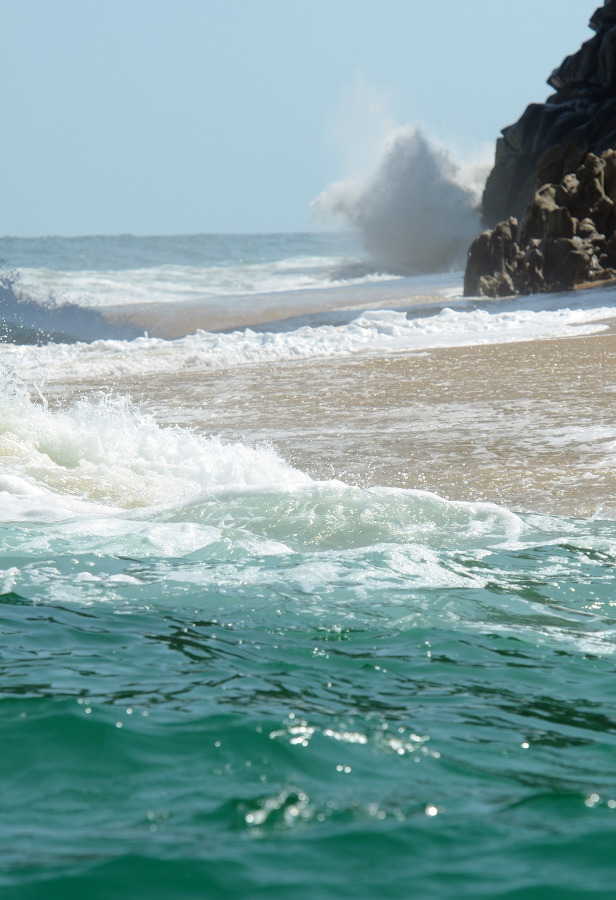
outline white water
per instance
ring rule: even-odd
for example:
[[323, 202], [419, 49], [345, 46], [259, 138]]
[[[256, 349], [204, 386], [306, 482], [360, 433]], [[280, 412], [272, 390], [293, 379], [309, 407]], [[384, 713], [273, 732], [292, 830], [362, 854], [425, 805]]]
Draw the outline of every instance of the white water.
[[[523, 516], [491, 503], [451, 501], [426, 491], [353, 487], [337, 481], [316, 481], [285, 463], [272, 449], [200, 436], [184, 428], [158, 426], [150, 416], [120, 399], [85, 400], [53, 410], [29, 398], [22, 385], [11, 380], [0, 394], [0, 546], [3, 555], [0, 589], [34, 602], [124, 605], [182, 604], [184, 597], [212, 596], [222, 603], [227, 592], [248, 597], [251, 609], [290, 606], [286, 615], [310, 614], [323, 621], [348, 617], [350, 622], [386, 615], [390, 627], [454, 625], [463, 631], [487, 630], [608, 656], [614, 652], [614, 634], [605, 599], [614, 577], [604, 564], [594, 591], [574, 558], [605, 561], [616, 557], [614, 528], [548, 516]], [[555, 595], [550, 603], [524, 595], [516, 583], [527, 579], [525, 558], [538, 552], [531, 579]], [[563, 577], [573, 592], [580, 588], [586, 604], [581, 612], [559, 604]]]
[[149, 268], [113, 270], [106, 271], [88, 270], [74, 272], [24, 268], [19, 270], [18, 290], [24, 295], [40, 303], [46, 303], [51, 297], [55, 303], [69, 303], [100, 309], [111, 306], [130, 306], [146, 303], [193, 303], [240, 294], [275, 293], [320, 288], [343, 283], [352, 284], [365, 281], [386, 280], [393, 277], [377, 273], [353, 277], [352, 269], [345, 270], [350, 262], [343, 257], [303, 257], [263, 263], [243, 263], [233, 266], [212, 266], [208, 267], [165, 265]]
[[[274, 296], [278, 317], [288, 316], [277, 327], [214, 333], [200, 329], [174, 340], [144, 336], [133, 339], [34, 345], [4, 343], [0, 351], [4, 378], [57, 405], [53, 420], [75, 437], [75, 459], [56, 436], [42, 401], [22, 419], [36, 425], [36, 440], [21, 433], [21, 414], [11, 407], [4, 457], [30, 461], [10, 474], [71, 498], [96, 496], [109, 505], [147, 506], [165, 502], [163, 483], [176, 484], [176, 474], [164, 466], [147, 474], [123, 464], [115, 471], [116, 451], [139, 461], [143, 444], [159, 447], [141, 427], [132, 432], [123, 416], [131, 393], [139, 396], [145, 418], [155, 413], [161, 423], [193, 424], [204, 432], [192, 441], [209, 440], [207, 466], [220, 466], [210, 484], [247, 486], [248, 471], [262, 472], [252, 449], [238, 442], [249, 434], [251, 440], [273, 440], [300, 468], [322, 477], [447, 490], [455, 483], [455, 497], [500, 497], [511, 481], [490, 484], [482, 477], [481, 452], [494, 479], [497, 447], [490, 429], [498, 428], [517, 454], [535, 454], [542, 484], [550, 476], [553, 487], [588, 483], [586, 509], [612, 508], [603, 493], [611, 469], [613, 428], [600, 411], [569, 426], [570, 414], [553, 406], [554, 383], [541, 408], [530, 405], [529, 395], [519, 400], [517, 417], [510, 417], [507, 397], [496, 400], [490, 386], [472, 383], [473, 405], [463, 392], [463, 405], [443, 405], [459, 378], [453, 360], [436, 406], [431, 404], [428, 384], [407, 380], [412, 366], [400, 365], [396, 381], [388, 377], [388, 397], [372, 375], [383, 362], [446, 348], [455, 356], [457, 348], [504, 345], [600, 333], [614, 315], [614, 297], [610, 288], [497, 302], [461, 298], [461, 273], [372, 283], [370, 296], [381, 308], [370, 308], [355, 287], [311, 291], [218, 298], [223, 323], [232, 321], [239, 307], [258, 321]], [[208, 255], [208, 263], [238, 273], [247, 258], [269, 267], [300, 264], [304, 247], [307, 272], [317, 256], [312, 236], [269, 237], [142, 239], [101, 238], [20, 242], [11, 251], [24, 270], [33, 271], [33, 257], [39, 254], [46, 264], [39, 272], [67, 273], [84, 283], [84, 305], [110, 274], [123, 272], [134, 294], [133, 274], [144, 269], [146, 281], [168, 263], [178, 272], [191, 270], [195, 255]], [[426, 448], [432, 433], [449, 461], [455, 457], [445, 444], [455, 438], [466, 462], [459, 468], [433, 465]], [[216, 445], [218, 432], [232, 437], [248, 456], [244, 470], [224, 469], [230, 453], [227, 444]], [[196, 449], [195, 475], [180, 481], [179, 494], [190, 496], [205, 489], [201, 451]], [[48, 328], [67, 307], [35, 304], [25, 303], [34, 323], [44, 313]], [[93, 414], [62, 400], [101, 390], [104, 396]], [[69, 315], [89, 314], [85, 330], [96, 338], [98, 326], [110, 323], [77, 303]], [[532, 472], [514, 493], [519, 508], [532, 509]], [[558, 477], [541, 461], [541, 447], [565, 448], [558, 459]], [[95, 415], [117, 443], [99, 445], [100, 435], [84, 423]], [[181, 301], [155, 302], [173, 318], [187, 308]], [[176, 435], [165, 431], [166, 452], [156, 451], [159, 461], [174, 451]], [[348, 359], [356, 368], [337, 368], [343, 379], [339, 385], [326, 360], [340, 366]], [[20, 314], [21, 303], [7, 291], [8, 312]], [[386, 308], [392, 284], [396, 284], [398, 309]], [[388, 407], [393, 397], [391, 420], [379, 415], [378, 404]], [[108, 300], [103, 289], [94, 304], [104, 311]], [[499, 471], [514, 471], [516, 466], [503, 456]], [[287, 483], [275, 466], [272, 470], [271, 483]], [[49, 269], [55, 253], [63, 268]], [[314, 313], [305, 314], [307, 293]], [[178, 294], [188, 288], [179, 275]], [[259, 474], [255, 483], [266, 485], [267, 479]], [[447, 356], [440, 354], [441, 364], [447, 370]], [[150, 416], [151, 434], [159, 427]], [[184, 475], [191, 468], [184, 458]], [[390, 367], [382, 366], [382, 379]]]
[[[468, 486], [496, 478], [510, 463], [504, 456], [497, 467], [488, 432], [501, 421], [500, 455], [516, 422], [525, 438], [511, 466], [523, 474], [519, 495], [532, 497], [533, 479], [545, 472], [528, 454], [580, 451], [590, 490], [599, 478], [601, 496], [613, 464], [613, 426], [596, 421], [537, 428], [534, 410], [503, 408], [502, 419], [475, 398], [450, 403], [452, 386], [461, 375], [455, 364], [455, 349], [599, 333], [614, 314], [614, 299], [609, 290], [505, 302], [481, 302], [461, 298], [461, 275], [374, 281], [374, 273], [356, 278], [357, 285], [333, 288], [333, 258], [313, 253], [302, 262], [299, 238], [285, 257], [247, 264], [261, 291], [277, 266], [283, 290], [246, 297], [240, 262], [226, 264], [230, 289], [225, 298], [221, 260], [200, 267], [185, 257], [208, 245], [179, 242], [184, 258], [161, 261], [148, 242], [138, 247], [156, 257], [150, 266], [128, 254], [123, 266], [65, 258], [62, 267], [22, 265], [20, 285], [32, 302], [28, 307], [35, 325], [40, 311], [51, 328], [58, 312], [46, 289], [74, 302], [70, 315], [121, 305], [134, 310], [144, 302], [181, 312], [201, 290], [232, 320], [240, 304], [262, 322], [261, 304], [277, 302], [279, 318], [298, 316], [275, 330], [238, 329], [225, 334], [198, 330], [174, 340], [142, 336], [134, 339], [34, 345], [2, 344], [0, 354], [0, 541], [4, 552], [0, 588], [36, 602], [135, 604], [197, 604], [208, 595], [223, 609], [227, 590], [254, 608], [289, 608], [292, 617], [308, 609], [319, 618], [384, 616], [406, 628], [414, 623], [455, 622], [457, 627], [537, 632], [518, 620], [542, 618], [541, 640], [580, 644], [577, 613], [558, 613], [562, 578], [575, 585], [575, 563], [562, 564], [560, 544], [605, 556], [603, 606], [616, 550], [612, 524], [524, 514], [476, 498], [498, 494], [494, 482], [478, 491]], [[404, 354], [428, 354], [436, 348], [451, 348], [452, 364], [432, 406], [419, 369], [405, 366]], [[455, 471], [453, 499], [422, 489], [422, 465], [413, 465], [413, 447], [431, 436], [430, 455], [441, 472]], [[545, 611], [532, 596], [503, 601], [511, 586], [527, 576], [527, 556], [542, 548], [531, 576], [549, 585], [557, 603]], [[585, 645], [595, 652], [614, 652], [609, 623], [595, 617], [602, 635], [584, 634]], [[312, 281], [310, 307], [300, 291], [284, 292], [290, 285], [305, 287], [326, 258], [328, 292]], [[374, 481], [370, 469], [380, 457], [389, 459], [388, 480]], [[555, 490], [569, 490], [576, 473], [565, 468]], [[215, 287], [197, 284], [204, 270], [221, 274]], [[85, 249], [105, 255], [110, 242], [91, 240]], [[482, 604], [467, 601], [468, 588], [486, 589]], [[103, 320], [92, 315], [83, 328], [93, 338]], [[434, 599], [434, 589], [450, 588], [456, 601]], [[141, 405], [127, 399], [138, 383]], [[396, 309], [387, 308], [395, 284]], [[198, 432], [177, 423], [195, 422]], [[596, 490], [587, 502], [597, 509]], [[410, 487], [367, 487], [375, 483]]]
[[438, 348], [507, 343], [535, 339], [596, 333], [607, 327], [603, 321], [614, 313], [612, 308], [601, 306], [583, 309], [529, 310], [502, 312], [495, 306], [489, 309], [455, 310], [447, 307], [435, 315], [412, 319], [401, 312], [384, 310], [366, 311], [346, 325], [313, 327], [305, 326], [289, 332], [258, 333], [248, 329], [227, 334], [210, 333], [202, 331], [174, 341], [144, 337], [129, 341], [110, 340], [71, 344], [49, 344], [43, 347], [11, 345], [3, 348], [3, 360], [31, 382], [43, 383], [47, 380], [84, 380], [90, 378], [108, 380], [179, 371], [192, 372], [297, 359], [321, 359], [373, 352], [415, 352]]

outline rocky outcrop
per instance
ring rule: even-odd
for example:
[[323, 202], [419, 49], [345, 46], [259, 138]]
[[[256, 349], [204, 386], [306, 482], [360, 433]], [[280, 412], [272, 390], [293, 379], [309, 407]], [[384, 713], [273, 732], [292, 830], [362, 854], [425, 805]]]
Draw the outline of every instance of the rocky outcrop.
[[578, 52], [566, 58], [547, 81], [557, 91], [542, 104], [533, 102], [526, 110], [518, 122], [504, 129], [497, 143], [495, 165], [487, 181], [483, 197], [483, 215], [485, 224], [489, 226], [513, 216], [520, 218], [529, 199], [540, 186], [547, 183], [559, 184], [566, 173], [575, 171], [589, 150], [598, 156], [605, 150], [616, 146], [616, 0], [608, 0], [591, 17], [590, 26], [596, 33]]
[[557, 183], [547, 183], [535, 192], [527, 206], [519, 226], [516, 217], [510, 217], [477, 237], [469, 250], [464, 282], [464, 295], [500, 297], [517, 294], [565, 290], [616, 279], [616, 150], [610, 148], [599, 155], [592, 153], [582, 154], [575, 170], [564, 174]]

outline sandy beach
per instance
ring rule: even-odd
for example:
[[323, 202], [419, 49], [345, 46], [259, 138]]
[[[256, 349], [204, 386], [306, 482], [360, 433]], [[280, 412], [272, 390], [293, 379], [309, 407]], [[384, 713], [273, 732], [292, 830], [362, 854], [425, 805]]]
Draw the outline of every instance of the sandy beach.
[[[616, 454], [616, 333], [610, 329], [591, 336], [432, 350], [418, 353], [360, 354], [339, 359], [312, 359], [220, 370], [208, 373], [151, 376], [114, 384], [113, 391], [129, 394], [135, 403], [145, 404], [161, 424], [177, 424], [232, 440], [272, 443], [289, 462], [318, 479], [333, 478], [364, 486], [388, 486], [425, 489], [451, 499], [495, 501], [512, 509], [578, 516], [616, 517], [614, 461]], [[59, 398], [74, 397], [77, 389], [48, 384], [46, 390]], [[79, 396], [106, 389], [110, 386], [93, 381], [79, 386]], [[251, 397], [251, 415], [247, 418], [245, 401]]]

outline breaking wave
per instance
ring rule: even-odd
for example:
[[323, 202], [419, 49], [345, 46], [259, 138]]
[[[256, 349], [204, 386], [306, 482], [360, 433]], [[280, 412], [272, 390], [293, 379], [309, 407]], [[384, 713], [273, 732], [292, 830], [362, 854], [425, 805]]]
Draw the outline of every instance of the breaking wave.
[[93, 341], [99, 339], [130, 339], [138, 334], [137, 329], [125, 324], [120, 325], [110, 322], [98, 311], [70, 303], [58, 303], [49, 294], [41, 304], [28, 296], [21, 288], [19, 274], [9, 271], [0, 272], [0, 342], [12, 342], [20, 344], [43, 344], [49, 342]]
[[357, 229], [364, 245], [376, 264], [394, 272], [434, 272], [451, 270], [463, 265], [468, 247], [481, 228], [479, 205], [484, 182], [491, 165], [486, 159], [467, 166], [456, 162], [450, 152], [440, 147], [418, 127], [406, 127], [393, 130], [384, 143], [380, 160], [367, 177], [336, 182], [330, 185], [311, 205], [313, 213], [320, 218], [342, 217]]

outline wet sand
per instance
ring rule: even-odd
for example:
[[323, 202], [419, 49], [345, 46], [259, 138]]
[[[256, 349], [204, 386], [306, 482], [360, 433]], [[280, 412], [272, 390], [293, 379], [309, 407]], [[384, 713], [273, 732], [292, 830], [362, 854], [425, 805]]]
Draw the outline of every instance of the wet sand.
[[298, 290], [265, 294], [234, 295], [230, 303], [223, 297], [206, 301], [177, 304], [145, 303], [129, 306], [106, 306], [104, 313], [105, 319], [122, 330], [127, 327], [140, 333], [146, 331], [150, 336], [171, 339], [191, 334], [200, 329], [212, 332], [251, 328], [257, 330], [284, 330], [302, 325], [337, 324], [350, 321], [367, 309], [386, 309], [413, 310], [414, 315], [433, 314], [451, 303], [454, 296], [458, 306], [476, 306], [476, 301], [465, 301], [459, 297], [459, 277], [452, 275], [414, 277], [411, 295], [407, 279], [370, 282], [349, 286], [337, 286], [315, 290]]
[[[271, 442], [288, 461], [319, 479], [335, 478], [365, 486], [383, 485], [430, 490], [452, 499], [496, 501], [513, 509], [580, 516], [616, 517], [616, 335], [612, 329], [598, 335], [498, 345], [435, 350], [419, 354], [361, 355], [333, 360], [315, 359], [225, 370], [196, 375], [187, 373], [115, 384], [113, 389], [147, 405], [161, 423], [195, 427], [199, 432], [252, 442]], [[93, 383], [78, 390], [82, 394], [106, 387]], [[78, 392], [68, 388], [57, 393], [68, 397]]]

